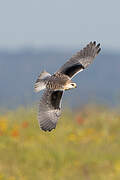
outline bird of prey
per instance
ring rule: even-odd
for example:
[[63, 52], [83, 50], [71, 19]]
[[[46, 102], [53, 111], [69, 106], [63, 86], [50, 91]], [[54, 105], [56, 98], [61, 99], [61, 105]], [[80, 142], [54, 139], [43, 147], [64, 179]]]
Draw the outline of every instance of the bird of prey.
[[59, 118], [61, 114], [61, 99], [64, 91], [69, 90], [67, 89], [77, 88], [76, 83], [72, 82], [71, 79], [78, 73], [82, 71], [90, 65], [101, 50], [100, 45], [101, 44], [96, 44], [95, 40], [94, 42], [91, 42], [84, 48], [71, 57], [58, 71], [52, 75], [45, 71], [42, 72], [35, 83], [34, 88], [35, 92], [38, 92], [44, 89], [45, 89], [40, 101], [39, 104], [38, 120], [40, 128], [45, 131], [51, 131], [51, 130], [56, 128], [56, 125]]

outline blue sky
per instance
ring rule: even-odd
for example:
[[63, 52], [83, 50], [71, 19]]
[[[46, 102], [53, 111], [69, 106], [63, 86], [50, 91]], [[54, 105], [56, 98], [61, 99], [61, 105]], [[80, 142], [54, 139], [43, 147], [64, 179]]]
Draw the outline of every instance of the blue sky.
[[120, 0], [57, 0], [3, 0], [5, 1], [0, 0], [0, 48], [14, 49], [24, 47], [68, 47], [77, 47], [86, 43], [92, 40], [96, 40], [100, 42], [105, 48], [111, 49], [119, 51], [120, 49]]

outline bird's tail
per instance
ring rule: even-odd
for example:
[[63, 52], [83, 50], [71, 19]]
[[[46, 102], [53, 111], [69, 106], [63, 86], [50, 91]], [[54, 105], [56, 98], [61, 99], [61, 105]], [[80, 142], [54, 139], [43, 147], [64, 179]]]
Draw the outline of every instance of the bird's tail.
[[34, 91], [37, 92], [38, 92], [46, 88], [46, 85], [50, 76], [51, 76], [48, 72], [45, 71], [41, 72], [41, 73], [35, 83], [34, 87]]

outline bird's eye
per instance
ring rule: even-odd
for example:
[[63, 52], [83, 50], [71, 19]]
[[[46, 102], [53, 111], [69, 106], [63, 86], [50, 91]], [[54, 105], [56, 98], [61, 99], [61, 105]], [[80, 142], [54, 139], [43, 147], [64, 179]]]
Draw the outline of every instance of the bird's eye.
[[70, 84], [73, 86], [74, 86], [74, 84]]

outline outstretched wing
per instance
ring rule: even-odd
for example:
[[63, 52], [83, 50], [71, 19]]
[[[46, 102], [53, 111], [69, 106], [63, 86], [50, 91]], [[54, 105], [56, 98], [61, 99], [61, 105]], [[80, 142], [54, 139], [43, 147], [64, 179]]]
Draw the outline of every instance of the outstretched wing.
[[101, 49], [99, 44], [96, 45], [96, 44], [95, 40], [94, 42], [90, 42], [87, 46], [78, 52], [69, 59], [69, 60], [57, 71], [62, 73], [66, 75], [67, 75], [71, 78], [79, 72], [86, 68], [92, 63], [94, 58], [97, 56]]
[[64, 91], [58, 91], [60, 90], [56, 91], [46, 90], [43, 94], [39, 104], [38, 121], [41, 129], [45, 131], [52, 131], [50, 130], [55, 129], [59, 116], [60, 118], [61, 112], [61, 100], [63, 92]]

